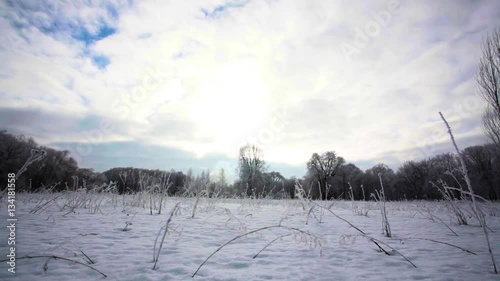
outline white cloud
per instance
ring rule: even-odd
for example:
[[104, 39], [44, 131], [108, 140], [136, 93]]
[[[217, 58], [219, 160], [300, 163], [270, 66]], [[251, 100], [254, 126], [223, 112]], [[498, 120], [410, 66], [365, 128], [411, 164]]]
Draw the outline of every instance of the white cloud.
[[[287, 107], [292, 115], [290, 121], [271, 143], [265, 143], [268, 161], [304, 164], [313, 152], [335, 150], [350, 161], [369, 161], [399, 150], [393, 157], [402, 161], [416, 148], [415, 142], [440, 126], [438, 112], [475, 95], [473, 74], [480, 55], [480, 39], [488, 29], [500, 23], [495, 1], [483, 1], [475, 3], [446, 1], [401, 1], [400, 13], [392, 15], [384, 28], [347, 61], [341, 45], [357, 38], [356, 29], [364, 31], [368, 23], [376, 21], [373, 14], [387, 9], [389, 1], [366, 2], [365, 1], [251, 1], [236, 8], [234, 2], [160, 1], [155, 2], [135, 1], [133, 7], [122, 1], [108, 5], [103, 3], [90, 6], [82, 2], [68, 3], [48, 10], [42, 7], [19, 8], [0, 18], [0, 28], [11, 35], [11, 41], [2, 44], [0, 54], [3, 64], [0, 80], [3, 106], [11, 108], [36, 108], [82, 119], [90, 114], [114, 121], [122, 129], [105, 135], [101, 141], [126, 140], [173, 146], [198, 154], [217, 153], [236, 156], [238, 145], [249, 139], [259, 139], [273, 117], [272, 110]], [[76, 26], [96, 35], [104, 25], [117, 29], [115, 33], [87, 45], [71, 36], [70, 28]], [[468, 124], [455, 131], [460, 139], [480, 134], [480, 114], [462, 114], [458, 120]], [[92, 54], [108, 56], [110, 64], [102, 70], [92, 63]], [[65, 25], [49, 33], [42, 30], [51, 25], [50, 18]], [[116, 108], [116, 103], [127, 106], [127, 114]], [[143, 90], [141, 98], [133, 96], [141, 86]], [[22, 23], [22, 29], [13, 27], [13, 22]], [[217, 13], [208, 19], [203, 13]], [[129, 124], [125, 130], [121, 127], [124, 122]], [[172, 123], [174, 130], [164, 125]]]

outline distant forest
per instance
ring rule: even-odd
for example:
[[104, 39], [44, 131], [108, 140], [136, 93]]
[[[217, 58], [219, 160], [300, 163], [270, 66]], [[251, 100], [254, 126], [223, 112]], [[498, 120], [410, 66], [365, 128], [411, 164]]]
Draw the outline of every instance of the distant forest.
[[[238, 161], [238, 172], [236, 181], [228, 183], [225, 171], [205, 171], [195, 176], [191, 171], [171, 171], [152, 170], [128, 167], [117, 167], [100, 173], [88, 168], [80, 168], [68, 151], [61, 151], [38, 145], [33, 139], [20, 135], [13, 135], [5, 131], [0, 131], [0, 182], [7, 184], [7, 173], [17, 172], [30, 156], [31, 149], [42, 149], [47, 152], [46, 157], [40, 161], [30, 165], [17, 181], [17, 191], [36, 192], [59, 192], [69, 190], [91, 189], [113, 182], [119, 194], [140, 192], [152, 186], [158, 186], [170, 196], [196, 196], [202, 193], [209, 197], [232, 197], [288, 199], [295, 198], [295, 184], [301, 184], [310, 198], [326, 200], [337, 199], [371, 200], [370, 195], [384, 185], [385, 193], [388, 200], [437, 200], [443, 198], [440, 188], [444, 186], [450, 186], [460, 189], [467, 186], [460, 171], [459, 161], [456, 155], [448, 153], [417, 161], [405, 161], [395, 172], [382, 162], [364, 171], [332, 151], [313, 154], [307, 164], [307, 173], [301, 178], [286, 178], [276, 171], [268, 171], [262, 152], [257, 146], [249, 145], [241, 148]], [[500, 193], [500, 148], [492, 144], [467, 147], [462, 150], [470, 179], [476, 194], [490, 200], [498, 200]]]

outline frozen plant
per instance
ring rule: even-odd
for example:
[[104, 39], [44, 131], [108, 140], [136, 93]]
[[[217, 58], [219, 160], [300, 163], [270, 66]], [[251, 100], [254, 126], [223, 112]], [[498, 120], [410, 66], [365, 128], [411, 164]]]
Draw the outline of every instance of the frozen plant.
[[[94, 267], [76, 260], [74, 260], [67, 258], [59, 256], [53, 255], [36, 255], [32, 256], [26, 255], [28, 256], [18, 257], [17, 256], [16, 260], [29, 259], [43, 258], [46, 259], [46, 263], [45, 261], [43, 268], [45, 273], [48, 269], [48, 264], [52, 259], [57, 260], [61, 260], [80, 265], [88, 268], [100, 274], [104, 277], [108, 276], [102, 272], [98, 270]], [[0, 260], [1, 263], [8, 261], [7, 259], [3, 259], [5, 260]]]
[[466, 182], [469, 191], [462, 190], [461, 193], [469, 195], [472, 201], [473, 208], [474, 212], [477, 216], [484, 233], [488, 248], [489, 252], [492, 262], [495, 274], [499, 274], [498, 273], [495, 260], [490, 243], [489, 236], [486, 224], [486, 219], [484, 214], [479, 207], [479, 205], [476, 200], [476, 196], [475, 194], [469, 177], [467, 168], [465, 164], [464, 158], [456, 143], [455, 139], [450, 126], [441, 112], [439, 112], [440, 115], [448, 130], [452, 143], [455, 148], [460, 161], [461, 167], [461, 172]]
[[295, 185], [295, 195], [300, 201], [302, 205], [303, 211], [307, 210], [306, 209], [306, 205], [310, 202], [310, 193], [306, 195], [306, 193], [303, 187], [298, 180], [296, 180]]
[[285, 226], [278, 224], [279, 225], [274, 225], [262, 227], [239, 235], [231, 239], [219, 247], [213, 252], [203, 261], [192, 275], [191, 277], [194, 278], [199, 271], [209, 259], [226, 246], [231, 243], [241, 238], [248, 236], [248, 235], [271, 229], [283, 229], [288, 231], [289, 233], [279, 236], [275, 239], [269, 242], [263, 249], [252, 257], [255, 258], [266, 248], [271, 244], [277, 240], [287, 236], [293, 236], [300, 242], [305, 243], [314, 248], [318, 247], [321, 250], [326, 241], [322, 238], [315, 234], [308, 231], [305, 231], [298, 228]]
[[[432, 181], [430, 182], [435, 188], [439, 190], [439, 191], [445, 199], [449, 206], [455, 216], [458, 225], [468, 225], [467, 217], [466, 216], [463, 212], [459, 205], [459, 202], [455, 197], [451, 189], [444, 181], [441, 180], [437, 181], [441, 184], [441, 188], [433, 182]], [[466, 198], [461, 198], [464, 199]]]
[[[42, 159], [46, 157], [47, 153], [45, 150], [41, 149], [31, 149], [30, 153], [31, 153], [30, 157], [27, 160], [17, 173], [16, 172], [15, 179], [17, 180], [21, 174], [25, 172], [28, 166], [37, 161], [41, 161]], [[0, 198], [1, 200], [8, 189], [9, 188], [5, 188], [1, 195], [0, 194]]]
[[380, 192], [376, 190], [375, 189], [375, 194], [372, 193], [371, 195], [378, 204], [381, 211], [382, 219], [382, 226], [384, 234], [387, 237], [391, 237], [392, 235], [389, 222], [387, 216], [385, 194], [381, 173], [379, 173], [378, 176], [380, 181], [381, 187], [381, 188]]
[[[160, 253], [165, 239], [167, 233], [169, 229], [168, 228], [171, 221], [178, 208], [179, 208], [180, 202], [177, 202], [176, 204], [171, 211], [168, 219], [165, 226], [161, 228], [155, 240], [153, 256], [154, 261], [153, 270], [155, 270], [158, 262]], [[164, 231], [162, 239], [160, 243], [158, 251], [156, 251], [157, 240], [158, 240], [160, 234], [162, 229], [164, 229]]]
[[[393, 247], [382, 241], [368, 235], [362, 230], [346, 219], [338, 215], [329, 209], [326, 209], [326, 211], [330, 212], [332, 215], [348, 224], [349, 225], [354, 229], [357, 231], [364, 237], [377, 246], [379, 251], [384, 253], [388, 255], [396, 254], [400, 256], [408, 262], [414, 267], [417, 268], [417, 267], [414, 263], [401, 253], [398, 251]], [[321, 208], [325, 208], [318, 204], [314, 202], [312, 202], [316, 205]], [[386, 250], [387, 247], [390, 251]]]
[[349, 194], [351, 201], [351, 207], [353, 214], [361, 216], [368, 216], [369, 209], [367, 206], [365, 199], [365, 195], [363, 185], [361, 185], [361, 187], [363, 194], [363, 202], [364, 200], [363, 208], [360, 209], [358, 205], [358, 204], [355, 203], [354, 198], [353, 189], [350, 183], [348, 181], [349, 189]]
[[[129, 226], [133, 224], [133, 219], [134, 219], [137, 212], [131, 217], [132, 218], [124, 223], [126, 224], [125, 227], [121, 230], [123, 231], [127, 231], [131, 229], [128, 229]], [[128, 213], [127, 216], [129, 216]]]

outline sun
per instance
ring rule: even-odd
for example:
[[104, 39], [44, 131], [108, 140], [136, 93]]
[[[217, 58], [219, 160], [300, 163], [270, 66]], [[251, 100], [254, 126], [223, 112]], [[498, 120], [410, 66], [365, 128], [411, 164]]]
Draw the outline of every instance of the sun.
[[197, 92], [197, 98], [191, 102], [190, 115], [208, 137], [214, 141], [211, 145], [211, 150], [224, 151], [233, 151], [243, 142], [254, 134], [260, 127], [264, 126], [268, 113], [266, 99], [269, 90], [262, 78], [257, 64], [247, 59], [242, 59], [216, 68], [203, 79]]

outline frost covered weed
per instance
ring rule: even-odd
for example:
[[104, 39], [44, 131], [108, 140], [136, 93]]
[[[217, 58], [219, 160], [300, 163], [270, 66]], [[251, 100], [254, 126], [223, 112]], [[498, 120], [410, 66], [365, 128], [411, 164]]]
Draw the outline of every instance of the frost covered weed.
[[[166, 225], [161, 229], [157, 236], [155, 240], [153, 252], [153, 260], [154, 264], [152, 269], [155, 270], [157, 265], [162, 247], [166, 236], [169, 230], [169, 225], [171, 222], [174, 215], [179, 207], [180, 202], [177, 202], [176, 204], [171, 211], [168, 220], [166, 221]], [[161, 242], [160, 242], [158, 250], [156, 250], [158, 237], [159, 237], [162, 230], [164, 228], [163, 235]]]
[[378, 175], [380, 181], [381, 187], [381, 188], [380, 192], [376, 190], [375, 189], [375, 194], [371, 194], [371, 197], [375, 199], [375, 200], [378, 204], [381, 212], [382, 218], [382, 228], [385, 236], [387, 237], [391, 237], [392, 235], [389, 222], [387, 216], [386, 204], [384, 188], [382, 178], [380, 172]]
[[417, 267], [414, 263], [401, 253], [395, 249], [395, 248], [380, 240], [368, 235], [362, 230], [349, 221], [344, 218], [343, 218], [335, 213], [329, 209], [326, 210], [329, 212], [335, 217], [343, 221], [357, 231], [365, 238], [376, 245], [377, 246], [379, 251], [384, 253], [387, 255], [391, 255], [396, 254], [400, 256], [408, 262], [414, 267], [417, 268]]
[[344, 246], [347, 245], [353, 245], [355, 242], [357, 237], [361, 236], [359, 235], [349, 235], [343, 234], [338, 238], [338, 242], [339, 244]]
[[[45, 150], [41, 149], [31, 149], [30, 154], [31, 154], [24, 164], [16, 174], [15, 177], [16, 181], [19, 177], [19, 176], [25, 172], [29, 166], [35, 162], [40, 161], [44, 158], [46, 157], [47, 153]], [[6, 193], [8, 189], [9, 188], [5, 188], [3, 192], [0, 195], [0, 201]]]
[[436, 220], [438, 221], [448, 228], [455, 236], [459, 236], [455, 231], [438, 216], [433, 214], [429, 207], [425, 207], [424, 206], [423, 211], [417, 211], [419, 212], [425, 217], [432, 221], [432, 222], [436, 222]]
[[[300, 201], [303, 211], [307, 212], [306, 215], [305, 224], [308, 225], [310, 217], [314, 217], [320, 224], [323, 218], [324, 212], [324, 208], [330, 209], [333, 205], [333, 201], [329, 203], [330, 202], [322, 203], [317, 203], [312, 200], [310, 196], [310, 190], [307, 194], [300, 182], [296, 181], [295, 188], [295, 195]], [[317, 204], [321, 204], [321, 208], [315, 208]], [[318, 210], [318, 215], [316, 215], [316, 210]], [[329, 204], [327, 208], [326, 204]]]
[[100, 185], [100, 186], [95, 185], [91, 187], [87, 187], [84, 180], [83, 186], [74, 190], [68, 189], [62, 193], [63, 195], [63, 201], [62, 205], [61, 210], [68, 210], [68, 213], [72, 213], [79, 208], [86, 209], [90, 214], [103, 213], [100, 209], [103, 204], [108, 204], [110, 199], [112, 206], [116, 207], [117, 198], [116, 195], [116, 187], [113, 183]]
[[363, 204], [362, 208], [359, 208], [358, 204], [354, 201], [354, 196], [352, 187], [350, 183], [348, 183], [349, 187], [349, 194], [351, 201], [351, 209], [353, 213], [354, 214], [360, 216], [368, 216], [369, 209], [366, 201], [365, 200], [365, 194], [363, 186], [361, 186], [363, 193]]
[[[459, 201], [454, 195], [454, 194], [450, 189], [448, 185], [443, 181], [439, 180], [441, 187], [434, 183], [435, 182], [429, 182], [437, 189], [438, 189], [447, 203], [449, 207], [450, 211], [454, 216], [458, 225], [468, 225], [468, 222], [467, 217], [460, 206]], [[464, 199], [466, 198], [462, 198], [460, 199]]]
[[131, 225], [133, 225], [133, 221], [137, 213], [136, 211], [131, 218], [129, 214], [126, 215], [130, 217], [130, 219], [125, 222], [125, 227], [121, 230], [123, 231], [127, 231], [131, 229], [127, 228]]
[[461, 173], [464, 178], [467, 185], [468, 191], [461, 189], [460, 192], [462, 196], [466, 195], [470, 197], [472, 204], [473, 211], [479, 221], [484, 233], [488, 248], [495, 274], [498, 274], [495, 259], [491, 246], [487, 227], [486, 222], [486, 218], [479, 205], [475, 194], [469, 177], [467, 168], [465, 164], [464, 158], [455, 141], [455, 139], [450, 126], [441, 112], [440, 111], [440, 115], [448, 131], [451, 140], [459, 158], [461, 166]]
[[[48, 251], [45, 252], [51, 252], [55, 254], [59, 254], [67, 256], [70, 255], [76, 258], [80, 258], [83, 261], [90, 265], [91, 264], [95, 264], [95, 261], [91, 258], [81, 249], [73, 243], [69, 241], [65, 241], [63, 242], [58, 244], [46, 250]], [[59, 250], [62, 253], [58, 253]]]
[[247, 231], [247, 228], [245, 223], [243, 222], [231, 212], [228, 208], [224, 208], [225, 210], [226, 215], [229, 217], [228, 219], [225, 223], [225, 227], [229, 227], [234, 221], [236, 224], [236, 229], [243, 232]]
[[[287, 231], [288, 233], [284, 235], [278, 236], [278, 239], [287, 236], [293, 236], [295, 240], [299, 243], [304, 243], [310, 247], [317, 248], [321, 249], [326, 242], [323, 238], [316, 234], [311, 232], [302, 230], [298, 228], [284, 226], [279, 224], [280, 225], [275, 225], [263, 227], [241, 234], [231, 239], [219, 247], [213, 252], [202, 262], [194, 273], [191, 277], [195, 277], [199, 270], [203, 267], [205, 263], [226, 246], [235, 241], [244, 237], [267, 230], [276, 229], [282, 229]], [[261, 252], [277, 239], [274, 239], [269, 243], [258, 253], [253, 257], [255, 258]]]
[[[30, 212], [30, 214], [34, 214], [41, 213], [53, 205], [58, 205], [56, 200], [59, 198], [63, 196], [64, 195], [58, 194], [54, 194], [51, 198], [47, 198], [47, 199], [42, 201], [35, 206]], [[62, 210], [62, 208], [59, 209]]]
[[311, 200], [310, 197], [310, 193], [308, 194], [307, 195], [304, 189], [298, 180], [297, 180], [295, 184], [295, 196], [300, 200], [302, 207], [303, 211], [306, 211]]

